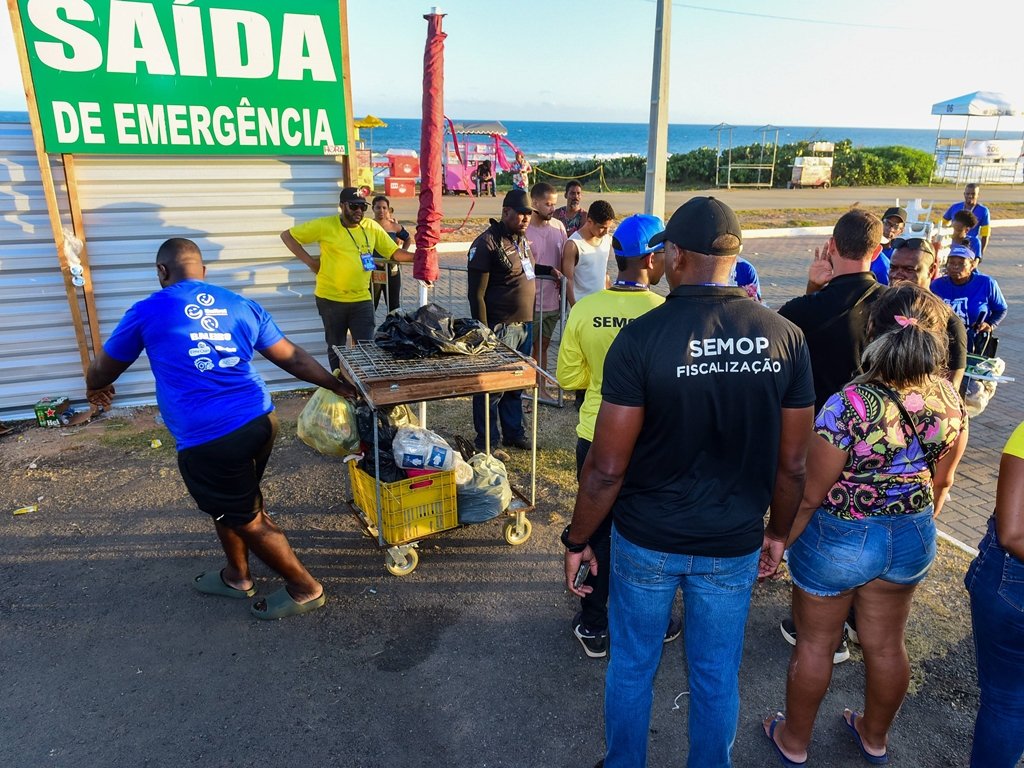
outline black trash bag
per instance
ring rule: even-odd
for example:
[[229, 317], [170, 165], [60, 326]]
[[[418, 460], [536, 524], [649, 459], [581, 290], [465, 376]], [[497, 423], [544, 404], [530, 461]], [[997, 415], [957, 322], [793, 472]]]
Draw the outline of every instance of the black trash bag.
[[394, 437], [399, 427], [409, 425], [415, 425], [416, 421], [408, 405], [397, 405], [390, 408], [384, 408], [374, 412], [364, 401], [356, 405], [356, 422], [360, 440], [364, 448], [364, 458], [358, 463], [359, 468], [371, 476], [375, 476], [373, 423], [375, 413], [377, 418], [380, 473], [380, 481], [389, 483], [405, 479], [406, 475], [396, 464], [392, 448]]
[[492, 332], [480, 322], [472, 319], [453, 319], [449, 310], [431, 302], [410, 313], [399, 310], [389, 313], [375, 333], [374, 341], [377, 346], [388, 351], [396, 358], [409, 359], [436, 356], [442, 353], [457, 354], [475, 354], [488, 349], [493, 349], [496, 343]]
[[498, 341], [497, 337], [489, 328], [479, 321], [469, 318], [461, 318], [454, 320], [453, 324], [454, 338], [451, 342], [446, 342], [441, 345], [442, 352], [450, 354], [460, 354], [473, 355], [496, 348]]

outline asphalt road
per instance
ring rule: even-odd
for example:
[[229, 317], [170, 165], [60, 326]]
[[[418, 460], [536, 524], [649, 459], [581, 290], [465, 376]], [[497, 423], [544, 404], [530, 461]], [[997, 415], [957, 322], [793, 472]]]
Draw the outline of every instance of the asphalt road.
[[[962, 188], [949, 186], [915, 187], [836, 187], [828, 189], [726, 189], [691, 191], [669, 191], [666, 196], [666, 211], [670, 213], [691, 197], [697, 195], [712, 195], [724, 201], [737, 210], [792, 208], [822, 208], [845, 207], [858, 203], [862, 206], [881, 211], [899, 201], [905, 205], [908, 200], [921, 199], [925, 207], [934, 201], [936, 213], [941, 213], [952, 203], [962, 200]], [[608, 199], [619, 216], [643, 211], [643, 192], [623, 192], [601, 193], [589, 188], [585, 190], [584, 206], [596, 199]], [[1019, 186], [984, 186], [981, 202], [993, 201], [1014, 202], [1024, 199], [1024, 193]], [[466, 196], [446, 196], [441, 199], [445, 217], [464, 217], [473, 201]], [[393, 198], [391, 202], [398, 218], [403, 221], [415, 221], [419, 198]], [[500, 214], [502, 195], [475, 199], [474, 216], [496, 216]], [[553, 180], [553, 184], [558, 190], [563, 182]]]

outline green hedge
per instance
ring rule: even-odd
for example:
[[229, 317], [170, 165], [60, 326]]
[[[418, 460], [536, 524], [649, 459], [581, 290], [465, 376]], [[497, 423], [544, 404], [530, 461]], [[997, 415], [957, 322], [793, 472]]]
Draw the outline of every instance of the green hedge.
[[[835, 143], [832, 185], [837, 186], [872, 186], [918, 184], [928, 183], [933, 167], [933, 158], [928, 152], [901, 146], [855, 148], [848, 138]], [[646, 158], [637, 155], [605, 160], [554, 160], [535, 164], [536, 168], [559, 177], [574, 177], [592, 174], [581, 180], [586, 188], [597, 189], [598, 174], [591, 173], [599, 166], [604, 165], [604, 178], [611, 187], [643, 187], [646, 171]], [[672, 155], [667, 161], [667, 182], [679, 186], [714, 186], [716, 150], [707, 146], [685, 153]], [[774, 177], [774, 187], [785, 187], [791, 178], [795, 158], [809, 153], [809, 141], [778, 145]], [[771, 163], [772, 147], [752, 144], [732, 148], [732, 163]], [[757, 180], [757, 171], [733, 169], [732, 179], [736, 183], [749, 183]], [[546, 180], [559, 187], [565, 182], [536, 172], [534, 181]], [[508, 186], [511, 182], [510, 174], [498, 173], [498, 185]], [[723, 175], [729, 154], [723, 150], [721, 157], [721, 170]], [[767, 182], [767, 172], [762, 171], [761, 179]]]

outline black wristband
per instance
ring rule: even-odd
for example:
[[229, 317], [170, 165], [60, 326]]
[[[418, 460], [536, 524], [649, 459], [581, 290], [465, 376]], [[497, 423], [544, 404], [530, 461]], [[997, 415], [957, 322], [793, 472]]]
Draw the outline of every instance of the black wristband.
[[589, 544], [589, 542], [585, 542], [581, 544], [574, 544], [570, 542], [568, 537], [571, 526], [571, 523], [566, 526], [560, 536], [560, 540], [568, 552], [575, 554], [583, 552]]

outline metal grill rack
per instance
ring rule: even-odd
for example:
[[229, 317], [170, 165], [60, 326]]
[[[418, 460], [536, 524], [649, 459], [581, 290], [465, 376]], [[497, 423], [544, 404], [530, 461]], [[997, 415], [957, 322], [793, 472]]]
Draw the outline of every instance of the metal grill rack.
[[372, 407], [438, 399], [480, 393], [533, 388], [536, 383], [536, 371], [532, 363], [515, 351], [501, 344], [494, 349], [474, 355], [451, 355], [414, 359], [399, 359], [370, 342], [362, 342], [352, 347], [335, 346], [345, 377], [357, 388]]
[[352, 374], [365, 381], [398, 378], [431, 378], [436, 376], [469, 375], [521, 367], [523, 361], [516, 352], [503, 345], [475, 355], [450, 355], [413, 359], [397, 359], [371, 342], [364, 341], [353, 347], [334, 347], [339, 356], [349, 364]]

